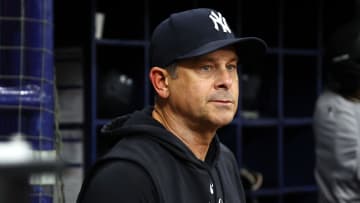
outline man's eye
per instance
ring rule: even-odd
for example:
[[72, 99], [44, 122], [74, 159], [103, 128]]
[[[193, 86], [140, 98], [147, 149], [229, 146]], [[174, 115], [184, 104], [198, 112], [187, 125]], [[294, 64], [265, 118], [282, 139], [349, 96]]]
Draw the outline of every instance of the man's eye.
[[228, 65], [227, 68], [229, 71], [233, 71], [237, 70], [237, 65]]
[[208, 72], [212, 71], [213, 68], [211, 66], [207, 65], [205, 66], [201, 66], [200, 69], [201, 71]]

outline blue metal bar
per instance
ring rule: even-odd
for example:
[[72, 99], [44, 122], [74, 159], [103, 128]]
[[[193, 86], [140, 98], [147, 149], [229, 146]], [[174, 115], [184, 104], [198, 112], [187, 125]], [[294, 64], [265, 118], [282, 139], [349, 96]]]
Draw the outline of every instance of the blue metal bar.
[[[280, 121], [278, 125], [278, 141], [277, 139], [278, 147], [278, 177], [279, 185], [277, 186], [282, 187], [284, 184], [284, 179], [283, 175], [284, 171], [283, 166], [284, 166], [283, 161], [283, 127], [282, 123], [284, 111], [283, 113], [283, 92], [284, 86], [283, 88], [284, 78], [284, 58], [283, 53], [284, 52], [280, 51], [278, 55], [278, 63], [279, 61], [278, 70], [278, 117]], [[279, 49], [282, 50], [283, 49], [284, 31], [284, 0], [280, 0], [280, 5], [278, 17], [279, 19], [278, 35]], [[283, 203], [283, 199], [281, 195], [279, 198], [279, 203]]]
[[138, 46], [142, 47], [147, 45], [148, 43], [147, 41], [143, 40], [135, 40], [117, 39], [94, 39], [95, 43], [98, 45], [118, 46]]
[[311, 124], [313, 120], [311, 117], [305, 117], [303, 118], [285, 118], [283, 122], [283, 124], [287, 126], [291, 125], [292, 126], [307, 125]]
[[88, 160], [86, 160], [88, 167], [94, 163], [97, 157], [97, 133], [96, 129], [97, 111], [97, 99], [96, 95], [97, 85], [97, 60], [95, 34], [95, 21], [96, 5], [96, 1], [94, 0], [92, 1], [91, 14], [91, 27], [90, 31], [91, 41], [91, 58], [90, 56], [91, 64], [91, 68], [90, 93], [91, 105], [90, 134], [89, 147], [90, 151], [86, 153], [90, 155], [89, 156]]

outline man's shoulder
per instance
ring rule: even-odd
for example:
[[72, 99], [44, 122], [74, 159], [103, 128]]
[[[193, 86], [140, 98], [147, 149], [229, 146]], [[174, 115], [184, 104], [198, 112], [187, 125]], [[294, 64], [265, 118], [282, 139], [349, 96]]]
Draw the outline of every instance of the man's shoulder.
[[236, 163], [235, 155], [234, 154], [225, 144], [221, 143], [220, 144], [220, 160], [223, 161], [229, 162], [233, 164], [234, 163]]
[[220, 143], [219, 147], [220, 145], [220, 150], [221, 152], [226, 154], [231, 155], [233, 154], [231, 150], [224, 144], [220, 142]]
[[154, 158], [154, 155], [162, 152], [163, 149], [161, 147], [157, 142], [148, 137], [144, 136], [130, 136], [132, 137], [125, 138], [121, 140], [112, 148], [109, 151], [104, 157], [103, 155], [103, 159], [112, 159], [117, 158], [121, 159], [132, 158], [143, 158], [150, 159]]
[[329, 90], [325, 90], [318, 98], [317, 101], [317, 105], [320, 106], [325, 106], [323, 105], [329, 106], [329, 105], [337, 107], [347, 106], [351, 103], [342, 96], [341, 95]]
[[96, 166], [92, 168], [91, 173], [88, 174], [85, 180], [78, 198], [78, 202], [115, 202], [122, 200], [125, 202], [138, 202], [142, 199], [154, 199], [158, 198], [157, 194], [154, 189], [154, 184], [151, 177], [146, 169], [139, 164], [131, 161], [117, 160], [119, 161], [110, 161], [101, 163], [99, 162]]

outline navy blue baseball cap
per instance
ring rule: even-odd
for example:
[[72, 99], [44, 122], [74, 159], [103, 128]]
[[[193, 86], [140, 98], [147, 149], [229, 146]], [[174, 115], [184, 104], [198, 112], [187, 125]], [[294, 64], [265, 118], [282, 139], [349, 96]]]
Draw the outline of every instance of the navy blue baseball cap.
[[161, 22], [155, 29], [152, 35], [150, 47], [150, 60], [151, 66], [165, 67], [178, 60], [199, 56], [206, 54], [227, 46], [232, 45], [236, 48], [240, 63], [252, 62], [259, 57], [264, 55], [266, 51], [267, 45], [262, 39], [255, 37], [249, 37], [237, 38], [228, 25], [225, 18], [221, 13], [215, 10], [207, 8], [198, 8], [172, 14], [170, 17]]

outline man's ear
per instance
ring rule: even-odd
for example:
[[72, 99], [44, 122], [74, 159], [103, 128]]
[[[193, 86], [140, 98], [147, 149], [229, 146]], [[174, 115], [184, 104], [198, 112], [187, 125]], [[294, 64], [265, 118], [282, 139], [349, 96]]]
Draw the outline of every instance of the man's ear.
[[166, 98], [169, 96], [168, 81], [168, 74], [166, 70], [162, 68], [158, 67], [152, 67], [149, 74], [150, 80], [157, 94], [162, 98]]

